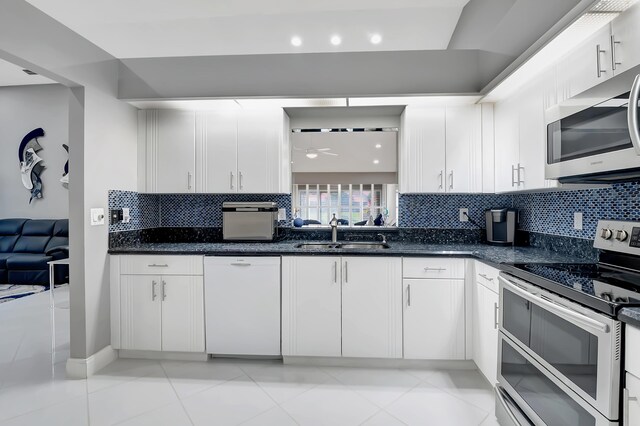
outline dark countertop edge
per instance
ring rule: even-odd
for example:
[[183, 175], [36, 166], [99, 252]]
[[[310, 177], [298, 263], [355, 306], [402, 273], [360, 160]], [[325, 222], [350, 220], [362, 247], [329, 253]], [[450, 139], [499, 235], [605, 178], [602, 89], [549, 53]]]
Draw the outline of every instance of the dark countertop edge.
[[355, 249], [331, 249], [331, 251], [297, 249], [294, 251], [281, 250], [277, 251], [259, 251], [255, 252], [243, 251], [232, 251], [228, 250], [220, 251], [189, 251], [189, 252], [177, 250], [152, 250], [110, 249], [107, 254], [120, 255], [167, 255], [230, 256], [255, 256], [259, 257], [276, 256], [333, 256], [337, 255], [358, 256], [393, 257], [444, 257], [473, 258], [487, 262], [491, 261], [480, 258], [477, 253], [472, 253], [468, 251], [453, 252], [449, 251], [444, 252], [430, 251], [419, 252], [411, 251], [392, 251], [374, 250], [364, 251]]
[[640, 329], [640, 308], [622, 308], [618, 313], [617, 317], [620, 321]]

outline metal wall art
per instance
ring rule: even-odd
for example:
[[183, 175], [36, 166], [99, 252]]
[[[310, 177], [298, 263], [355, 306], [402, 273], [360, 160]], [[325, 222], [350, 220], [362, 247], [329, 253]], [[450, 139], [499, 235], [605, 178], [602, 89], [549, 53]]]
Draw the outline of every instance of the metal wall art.
[[22, 182], [26, 189], [30, 190], [31, 194], [29, 201], [30, 204], [33, 199], [40, 199], [43, 197], [42, 192], [42, 181], [40, 176], [45, 167], [43, 163], [43, 159], [38, 156], [36, 152], [43, 150], [38, 141], [38, 137], [44, 137], [44, 130], [41, 128], [36, 128], [27, 134], [21, 141], [18, 152]]
[[[69, 167], [69, 161], [67, 160], [64, 165], [62, 178], [60, 180], [64, 187], [68, 187], [69, 179], [69, 170], [68, 165]], [[69, 152], [69, 148], [68, 145], [64, 144], [63, 143], [63, 147], [66, 151], [68, 156]]]

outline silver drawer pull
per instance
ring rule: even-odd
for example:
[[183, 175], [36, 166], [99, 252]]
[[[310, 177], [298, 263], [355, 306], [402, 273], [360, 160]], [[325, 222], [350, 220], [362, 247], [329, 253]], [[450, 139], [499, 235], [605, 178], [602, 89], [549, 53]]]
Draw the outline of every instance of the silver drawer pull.
[[438, 268], [424, 267], [424, 271], [426, 272], [435, 271], [445, 271], [448, 269], [444, 268]]
[[167, 267], [170, 265], [166, 264], [149, 264], [148, 267]]
[[234, 266], [251, 266], [251, 263], [241, 262], [232, 262], [231, 265]]
[[497, 303], [494, 303], [494, 329], [498, 329], [499, 325], [499, 307]]
[[489, 277], [485, 274], [477, 274], [481, 277], [489, 281], [493, 282], [494, 280], [494, 278]]
[[166, 283], [163, 279], [162, 281], [162, 300], [164, 301], [166, 298]]

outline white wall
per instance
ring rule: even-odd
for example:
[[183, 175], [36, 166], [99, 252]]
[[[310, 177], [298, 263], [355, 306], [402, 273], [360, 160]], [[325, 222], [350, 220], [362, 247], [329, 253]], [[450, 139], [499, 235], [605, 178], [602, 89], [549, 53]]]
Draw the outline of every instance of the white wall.
[[[69, 195], [68, 190], [58, 181], [62, 176], [64, 165], [68, 158], [67, 152], [62, 148], [62, 144], [68, 144], [68, 104], [69, 88], [58, 84], [45, 85], [0, 87], [0, 183], [0, 218], [20, 217], [31, 218], [68, 218]], [[43, 183], [43, 199], [35, 199], [29, 205], [30, 191], [23, 186], [19, 169], [18, 148], [23, 137], [29, 132], [38, 127], [44, 128], [45, 136], [38, 139], [44, 150], [37, 152], [46, 167], [41, 176]]]

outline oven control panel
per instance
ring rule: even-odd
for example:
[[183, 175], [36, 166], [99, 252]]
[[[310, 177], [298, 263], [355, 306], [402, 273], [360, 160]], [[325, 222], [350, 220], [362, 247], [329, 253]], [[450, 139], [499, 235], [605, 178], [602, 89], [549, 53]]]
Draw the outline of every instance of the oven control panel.
[[640, 255], [640, 222], [605, 220], [599, 220], [594, 241], [594, 247], [600, 249], [625, 253]]

